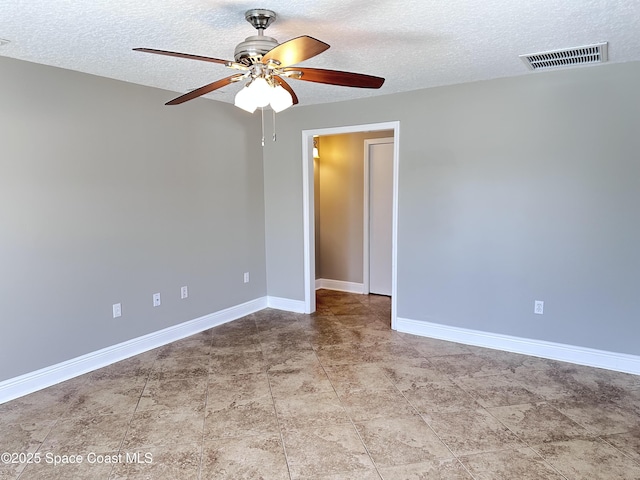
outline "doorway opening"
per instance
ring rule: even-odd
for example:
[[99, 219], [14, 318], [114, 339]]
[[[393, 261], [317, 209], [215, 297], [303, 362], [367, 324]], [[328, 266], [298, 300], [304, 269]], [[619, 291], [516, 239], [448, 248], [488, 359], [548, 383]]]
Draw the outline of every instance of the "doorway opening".
[[399, 144], [399, 121], [381, 123], [317, 129], [302, 131], [303, 187], [304, 271], [304, 293], [305, 313], [313, 313], [316, 308], [316, 299], [315, 295], [316, 285], [316, 262], [314, 178], [314, 158], [313, 154], [314, 136], [321, 136], [354, 133], [387, 131], [391, 130], [393, 134], [393, 163], [392, 167], [393, 177], [392, 186], [391, 225], [391, 328], [396, 329], [397, 265], [397, 220], [398, 196]]

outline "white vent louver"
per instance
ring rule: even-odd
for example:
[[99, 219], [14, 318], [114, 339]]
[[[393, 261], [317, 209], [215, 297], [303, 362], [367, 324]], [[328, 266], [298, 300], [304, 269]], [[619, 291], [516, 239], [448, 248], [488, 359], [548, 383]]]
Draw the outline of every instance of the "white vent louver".
[[524, 55], [520, 55], [520, 57], [530, 70], [538, 70], [561, 67], [567, 67], [579, 65], [607, 62], [607, 42], [596, 44], [566, 49]]

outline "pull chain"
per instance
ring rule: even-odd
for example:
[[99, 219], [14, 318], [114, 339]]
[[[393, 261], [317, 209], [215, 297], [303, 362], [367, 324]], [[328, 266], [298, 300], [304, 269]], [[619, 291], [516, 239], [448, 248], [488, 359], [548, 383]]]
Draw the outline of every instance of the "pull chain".
[[262, 140], [261, 138], [262, 147], [266, 146], [265, 145], [264, 125], [264, 109], [265, 108], [261, 107], [261, 112], [262, 130]]
[[275, 110], [272, 110], [273, 122], [273, 142], [276, 142], [277, 137], [276, 136], [276, 115]]

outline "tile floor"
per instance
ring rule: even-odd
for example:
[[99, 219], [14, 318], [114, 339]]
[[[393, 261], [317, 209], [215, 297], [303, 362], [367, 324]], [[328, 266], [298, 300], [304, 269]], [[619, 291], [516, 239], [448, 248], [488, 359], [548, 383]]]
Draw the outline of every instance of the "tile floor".
[[[481, 479], [640, 479], [640, 377], [401, 334], [389, 330], [390, 303], [387, 297], [355, 295], [323, 290], [318, 292], [318, 312], [312, 316], [265, 310], [0, 406], [0, 452], [22, 452], [41, 463], [0, 463], [0, 479], [297, 479], [440, 479], [444, 480]], [[63, 463], [81, 459], [82, 463]]]

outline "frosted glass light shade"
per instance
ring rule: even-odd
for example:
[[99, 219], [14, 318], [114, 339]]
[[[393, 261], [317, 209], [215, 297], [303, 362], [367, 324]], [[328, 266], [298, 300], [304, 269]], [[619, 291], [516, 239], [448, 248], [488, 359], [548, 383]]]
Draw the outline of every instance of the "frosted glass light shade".
[[238, 107], [250, 113], [252, 113], [256, 110], [257, 106], [255, 101], [248, 87], [244, 87], [236, 94], [234, 104]]
[[289, 92], [280, 85], [278, 85], [271, 91], [270, 105], [273, 110], [277, 113], [282, 111], [292, 106], [293, 105], [293, 101], [292, 97]]
[[258, 77], [249, 85], [248, 89], [253, 98], [254, 103], [258, 107], [264, 107], [268, 105], [270, 101], [271, 94], [272, 88], [263, 77]]

